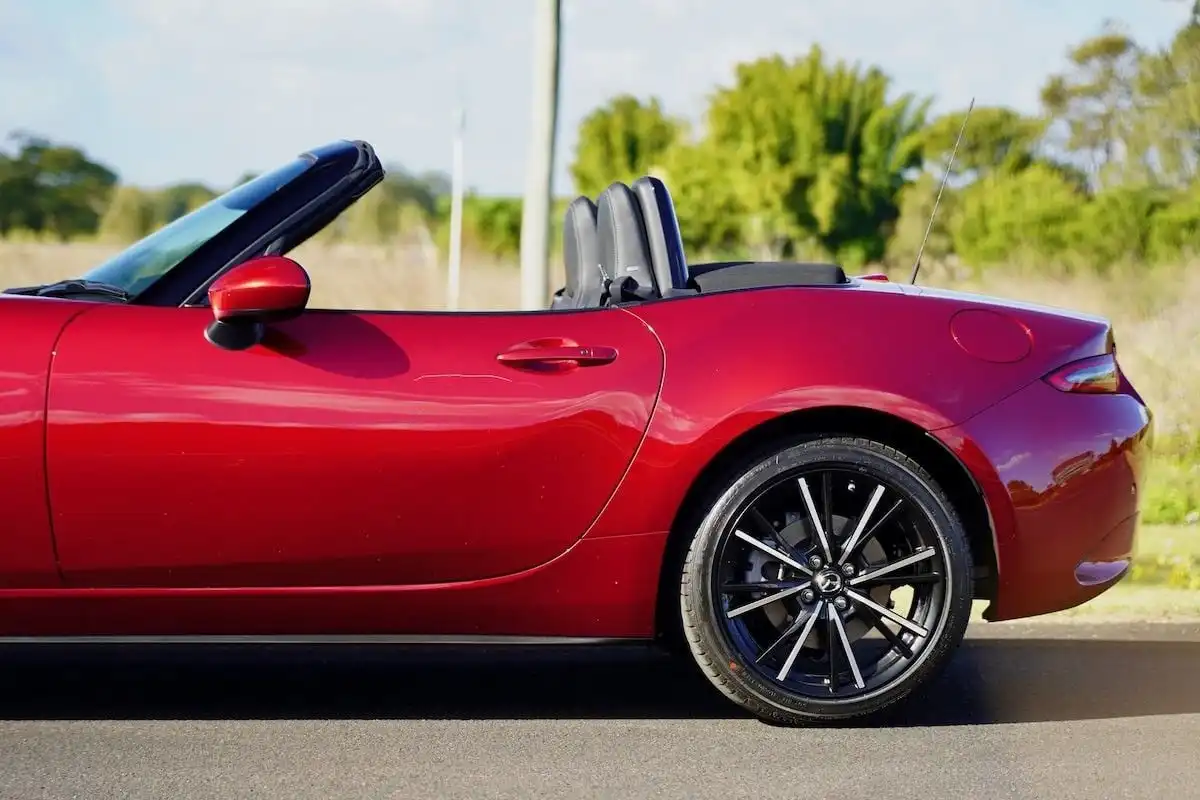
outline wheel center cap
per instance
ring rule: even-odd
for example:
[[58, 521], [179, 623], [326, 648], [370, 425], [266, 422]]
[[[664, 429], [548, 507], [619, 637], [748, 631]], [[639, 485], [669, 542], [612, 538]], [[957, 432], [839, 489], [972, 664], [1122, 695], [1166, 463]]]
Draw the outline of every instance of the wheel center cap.
[[813, 581], [813, 585], [821, 594], [826, 596], [838, 594], [842, 591], [844, 583], [842, 575], [838, 572], [833, 570], [825, 570], [815, 574]]

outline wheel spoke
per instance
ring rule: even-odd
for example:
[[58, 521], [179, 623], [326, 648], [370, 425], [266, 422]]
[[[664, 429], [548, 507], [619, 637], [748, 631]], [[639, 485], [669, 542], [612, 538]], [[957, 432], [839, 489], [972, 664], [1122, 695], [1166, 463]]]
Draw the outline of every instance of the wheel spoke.
[[925, 547], [908, 556], [852, 578], [848, 583], [852, 586], [857, 586], [863, 583], [885, 576], [902, 568], [930, 558], [937, 554], [933, 547]]
[[752, 506], [744, 512], [741, 522], [746, 522], [760, 541], [774, 540], [780, 550], [799, 562], [802, 558], [789, 543], [783, 540], [776, 529], [762, 512], [756, 506]]
[[793, 587], [775, 593], [728, 611], [728, 617], [732, 618], [781, 600], [799, 593], [810, 586], [811, 581], [805, 581]]
[[803, 478], [799, 478], [799, 486], [812, 524], [814, 528], [814, 533], [820, 545], [826, 561], [832, 561], [833, 557], [828, 538], [817, 511], [807, 481]]
[[837, 635], [834, 620], [839, 615], [831, 602], [826, 607], [826, 629], [825, 636], [827, 648], [828, 664], [828, 690], [831, 694], [835, 694], [838, 688], [839, 664], [835, 642]]
[[845, 594], [856, 602], [874, 611], [919, 636], [924, 637], [928, 636], [929, 631], [923, 627], [892, 611], [876, 603], [869, 597], [852, 589], [847, 589]]
[[912, 659], [914, 654], [910, 646], [885, 624], [882, 616], [873, 610], [865, 607], [858, 609], [858, 613], [862, 615], [891, 645], [895, 649], [908, 659]]
[[773, 556], [782, 562], [810, 577], [813, 573], [809, 567], [787, 554], [740, 530], [736, 530], [734, 535], [740, 539], [762, 551]]
[[[822, 505], [823, 529], [831, 543], [834, 535], [833, 526], [833, 481], [832, 474], [827, 471], [822, 474]], [[831, 561], [832, 559], [832, 549], [828, 554]]]
[[844, 563], [848, 557], [856, 548], [876, 507], [885, 491], [884, 485], [877, 485], [870, 498], [850, 537], [846, 542], [838, 559], [838, 565]]
[[[792, 636], [796, 634], [814, 615], [810, 612], [804, 612], [798, 615], [784, 632], [758, 656], [755, 663], [762, 663], [782, 644]], [[808, 637], [804, 636], [801, 641]]]
[[763, 539], [776, 537], [777, 533], [774, 527], [756, 506], [751, 506], [745, 513], [743, 518], [750, 523], [751, 527], [757, 529], [758, 536]]
[[826, 601], [819, 601], [806, 622], [794, 645], [777, 676], [778, 681], [785, 681], [804, 644], [820, 616]]
[[930, 573], [897, 575], [893, 574], [879, 577], [871, 576], [864, 580], [855, 584], [864, 588], [870, 588], [884, 585], [891, 586], [906, 586], [929, 585], [939, 583], [943, 578], [942, 574], [937, 572]]
[[[857, 689], [864, 689], [865, 685], [855, 656], [839, 613], [833, 605], [829, 605], [826, 612], [842, 646]], [[836, 692], [836, 674], [833, 664], [833, 654], [834, 646], [831, 636], [830, 649], [831, 692]]]
[[735, 583], [727, 584], [721, 587], [721, 592], [729, 594], [744, 594], [748, 593], [790, 590], [797, 587], [803, 588], [808, 585], [808, 581], [761, 581], [763, 582]]
[[843, 552], [840, 559], [843, 563], [855, 555], [860, 548], [875, 535], [875, 533], [897, 513], [903, 504], [903, 500], [897, 500], [872, 526], [853, 543], [853, 547], [849, 546], [843, 547]]

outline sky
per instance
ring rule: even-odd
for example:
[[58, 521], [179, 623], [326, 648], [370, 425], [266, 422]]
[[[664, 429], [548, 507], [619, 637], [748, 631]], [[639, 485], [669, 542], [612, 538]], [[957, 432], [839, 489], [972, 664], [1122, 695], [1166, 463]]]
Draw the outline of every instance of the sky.
[[[19, 128], [80, 146], [131, 183], [153, 186], [194, 179], [222, 189], [246, 171], [268, 169], [313, 146], [338, 138], [367, 139], [385, 161], [416, 171], [450, 169], [456, 107], [466, 108], [465, 171], [467, 185], [484, 193], [519, 193], [523, 187], [531, 115], [535, 0], [0, 0], [0, 134]], [[881, 67], [894, 77], [895, 90], [934, 97], [934, 112], [965, 107], [970, 100], [1033, 112], [1044, 76], [1063, 67], [1067, 49], [1114, 18], [1145, 46], [1163, 44], [1186, 18], [1191, 3], [1169, 0], [563, 0], [559, 123], [555, 191], [570, 191], [568, 172], [579, 120], [618, 92], [660, 98], [670, 113], [698, 120], [711, 90], [731, 79], [736, 62], [776, 53], [801, 56], [816, 41], [832, 56]]]

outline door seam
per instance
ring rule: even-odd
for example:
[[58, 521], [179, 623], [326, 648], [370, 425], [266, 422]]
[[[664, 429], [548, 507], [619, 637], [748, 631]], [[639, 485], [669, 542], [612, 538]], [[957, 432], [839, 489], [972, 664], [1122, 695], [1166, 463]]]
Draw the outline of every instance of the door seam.
[[83, 315], [97, 308], [82, 308], [65, 320], [51, 345], [45, 375], [45, 388], [42, 406], [42, 440], [43, 489], [46, 517], [55, 567], [61, 586], [66, 587], [67, 583], [61, 560], [55, 527], [50, 486], [50, 472], [48, 442], [49, 424], [49, 401], [54, 363], [61, 340], [67, 329]]

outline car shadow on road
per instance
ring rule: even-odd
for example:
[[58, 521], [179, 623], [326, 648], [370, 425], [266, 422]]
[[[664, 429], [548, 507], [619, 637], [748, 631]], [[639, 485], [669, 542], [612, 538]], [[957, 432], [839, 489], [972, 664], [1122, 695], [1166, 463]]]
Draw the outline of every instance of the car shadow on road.
[[[0, 649], [0, 720], [134, 719], [489, 719], [610, 718], [673, 719], [736, 718], [745, 716], [710, 685], [689, 662], [642, 648], [487, 650], [479, 648], [398, 651], [364, 646], [106, 646], [84, 650], [42, 645]], [[1111, 718], [1200, 712], [1200, 642], [1009, 639], [967, 639], [944, 675], [892, 715], [887, 724], [933, 726]]]
[[1102, 719], [1194, 713], [1200, 712], [1200, 684], [1194, 679], [1200, 667], [1200, 642], [1118, 641], [1063, 639], [1004, 639], [969, 639], [940, 679], [915, 695], [887, 721], [894, 725], [939, 725], [1012, 723]]

